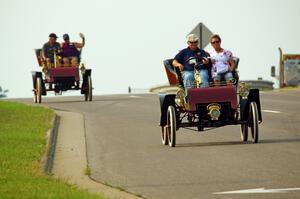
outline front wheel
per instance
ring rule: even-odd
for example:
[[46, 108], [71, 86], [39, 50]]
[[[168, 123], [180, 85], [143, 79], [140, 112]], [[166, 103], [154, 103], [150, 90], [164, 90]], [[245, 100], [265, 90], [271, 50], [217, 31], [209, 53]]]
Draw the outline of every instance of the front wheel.
[[170, 106], [168, 107], [167, 116], [167, 127], [166, 127], [168, 139], [168, 145], [171, 147], [175, 147], [176, 143], [176, 117], [175, 110], [174, 106]]
[[36, 80], [36, 86], [35, 91], [34, 102], [37, 103], [41, 103], [42, 101], [42, 81], [41, 77], [37, 77]]
[[162, 144], [164, 145], [168, 145], [168, 142], [167, 129], [166, 127], [161, 127], [161, 136]]
[[92, 101], [92, 81], [91, 76], [88, 76], [87, 79], [87, 86], [84, 96], [85, 94], [85, 101]]
[[241, 131], [240, 129], [241, 139], [244, 143], [245, 142], [248, 140], [248, 128], [247, 124], [241, 124]]
[[251, 102], [250, 106], [249, 107], [249, 123], [248, 127], [249, 126], [251, 130], [252, 140], [255, 143], [259, 142], [258, 141], [259, 135], [258, 118], [258, 112], [256, 102]]
[[37, 103], [37, 98], [36, 91], [34, 91], [34, 95], [33, 99], [34, 103]]

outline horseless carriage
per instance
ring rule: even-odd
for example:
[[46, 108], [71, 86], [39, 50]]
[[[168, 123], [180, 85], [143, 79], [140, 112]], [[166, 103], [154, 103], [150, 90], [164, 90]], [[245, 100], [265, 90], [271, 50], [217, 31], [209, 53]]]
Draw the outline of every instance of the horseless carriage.
[[[72, 90], [80, 90], [84, 97], [85, 101], [92, 101], [92, 89], [91, 69], [85, 69], [84, 65], [80, 64], [76, 67], [56, 67], [56, 60], [53, 65], [49, 67], [46, 63], [42, 56], [42, 49], [36, 49], [35, 52], [39, 66], [43, 68], [42, 72], [38, 71], [33, 71], [32, 73], [34, 100], [35, 103], [42, 103], [42, 96], [46, 96], [48, 91], [54, 91], [55, 95], [59, 94], [61, 95], [63, 91]], [[55, 60], [59, 57], [55, 54], [54, 54]], [[80, 60], [80, 54], [78, 58]]]
[[[160, 120], [161, 136], [162, 144], [174, 147], [176, 144], [176, 132], [181, 128], [185, 128], [200, 131], [210, 128], [215, 128], [230, 125], [240, 125], [241, 129], [241, 140], [244, 142], [248, 141], [248, 129], [250, 129], [253, 143], [257, 143], [259, 139], [259, 124], [262, 120], [259, 91], [258, 89], [248, 89], [244, 82], [239, 82], [238, 71], [233, 71], [234, 80], [231, 85], [223, 81], [217, 86], [210, 81], [210, 87], [205, 88], [201, 88], [201, 80], [197, 69], [201, 63], [197, 63], [194, 57], [190, 61], [194, 65], [195, 71], [194, 69], [195, 84], [194, 88], [185, 89], [183, 83], [180, 70], [172, 66], [172, 59], [166, 60], [165, 59], [164, 64], [170, 85], [177, 85], [178, 87], [176, 94], [164, 93], [159, 94], [161, 114]], [[239, 61], [235, 56], [234, 60], [237, 68]]]

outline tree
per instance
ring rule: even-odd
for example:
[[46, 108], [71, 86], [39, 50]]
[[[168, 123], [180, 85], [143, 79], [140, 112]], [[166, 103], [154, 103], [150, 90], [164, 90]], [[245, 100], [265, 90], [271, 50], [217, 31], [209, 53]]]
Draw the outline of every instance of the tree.
[[0, 85], [0, 98], [8, 97], [6, 95], [6, 93], [8, 92], [7, 88], [6, 90], [2, 90], [2, 88]]

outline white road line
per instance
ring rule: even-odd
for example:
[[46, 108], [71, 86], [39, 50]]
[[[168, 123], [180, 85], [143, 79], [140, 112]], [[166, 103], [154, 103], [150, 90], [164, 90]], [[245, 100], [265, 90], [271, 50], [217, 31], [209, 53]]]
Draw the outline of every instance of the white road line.
[[257, 188], [255, 189], [238, 190], [234, 191], [220, 192], [212, 193], [215, 194], [249, 194], [266, 193], [286, 193], [290, 191], [300, 191], [300, 188], [287, 188], [273, 189]]
[[262, 112], [271, 113], [277, 113], [275, 114], [282, 113], [280, 111], [270, 110], [262, 110]]
[[131, 95], [128, 97], [133, 98], [143, 98], [141, 96]]

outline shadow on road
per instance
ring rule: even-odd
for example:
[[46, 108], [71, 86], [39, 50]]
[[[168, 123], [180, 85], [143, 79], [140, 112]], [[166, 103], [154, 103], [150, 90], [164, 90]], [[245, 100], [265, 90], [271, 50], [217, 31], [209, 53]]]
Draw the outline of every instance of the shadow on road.
[[[215, 142], [197, 143], [180, 143], [176, 144], [176, 147], [201, 147], [218, 146], [226, 146], [239, 145], [250, 144], [254, 144], [250, 141], [246, 142], [238, 141], [231, 141], [229, 142]], [[270, 139], [258, 140], [260, 141], [256, 144], [265, 144], [288, 143], [293, 143], [300, 142], [300, 138], [288, 138], [284, 139]]]
[[259, 142], [263, 144], [278, 143], [293, 143], [300, 142], [300, 138], [286, 138], [284, 139], [268, 139], [260, 140]]
[[247, 142], [235, 141], [231, 141], [229, 142], [215, 142], [199, 143], [180, 143], [176, 144], [176, 147], [203, 147], [214, 146], [218, 146], [235, 145], [241, 145], [250, 143], [252, 142]]

